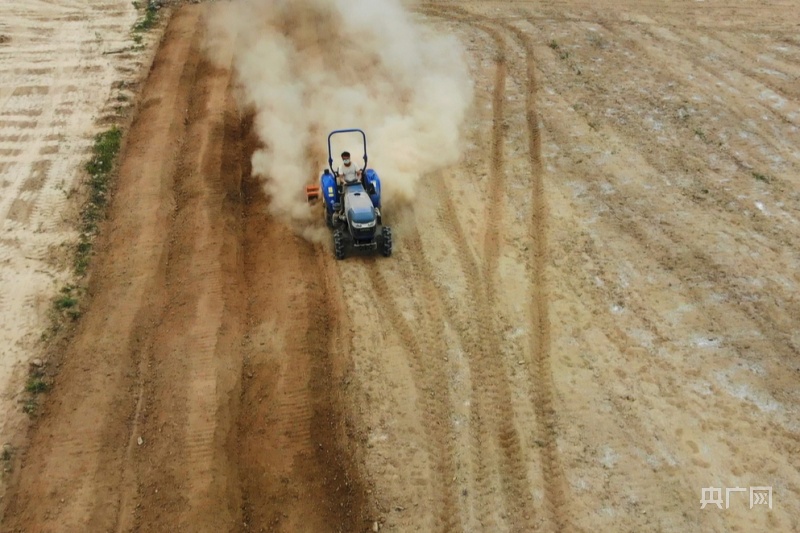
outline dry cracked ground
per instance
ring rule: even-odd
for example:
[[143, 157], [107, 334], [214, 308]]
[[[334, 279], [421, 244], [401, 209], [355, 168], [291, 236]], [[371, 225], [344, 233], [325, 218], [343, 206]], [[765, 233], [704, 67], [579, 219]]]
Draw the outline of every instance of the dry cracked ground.
[[[800, 529], [798, 386], [800, 379], [800, 9], [787, 1], [514, 1], [409, 3], [417, 22], [457, 35], [467, 53], [476, 96], [463, 129], [462, 162], [426, 177], [414, 209], [385, 215], [395, 227], [394, 257], [335, 260], [327, 247], [307, 243], [265, 212], [270, 200], [250, 172], [250, 156], [257, 146], [250, 115], [237, 105], [234, 74], [204, 57], [204, 4], [174, 9], [141, 88], [118, 168], [115, 193], [92, 266], [90, 301], [66, 347], [52, 387], [17, 456], [3, 504], [2, 531], [470, 531], [796, 531]], [[0, 167], [2, 171], [0, 258], [4, 328], [36, 335], [48, 286], [37, 266], [52, 245], [70, 236], [57, 180], [78, 178], [93, 122], [116, 77], [92, 42], [96, 17], [65, 18], [74, 2], [3, 3], [0, 32], [12, 38], [0, 45]], [[38, 349], [4, 336], [2, 367], [9, 369], [5, 417], [12, 420], [20, 365]], [[121, 35], [134, 18], [124, 1], [104, 4]], [[753, 487], [771, 487], [771, 505], [750, 506]], [[72, 62], [48, 66], [62, 51]]]

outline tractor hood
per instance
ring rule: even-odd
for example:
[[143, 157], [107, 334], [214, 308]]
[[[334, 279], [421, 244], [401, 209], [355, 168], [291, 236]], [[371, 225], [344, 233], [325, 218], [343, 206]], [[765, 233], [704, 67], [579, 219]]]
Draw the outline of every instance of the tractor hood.
[[355, 225], [375, 223], [376, 217], [375, 210], [372, 201], [361, 184], [346, 186], [345, 199], [346, 216], [351, 223]]

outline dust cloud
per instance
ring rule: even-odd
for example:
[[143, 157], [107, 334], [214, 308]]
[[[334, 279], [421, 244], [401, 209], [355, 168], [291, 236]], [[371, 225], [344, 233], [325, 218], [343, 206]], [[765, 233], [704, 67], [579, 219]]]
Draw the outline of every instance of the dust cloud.
[[[460, 151], [459, 131], [472, 97], [472, 85], [461, 46], [453, 36], [441, 35], [415, 22], [399, 0], [239, 0], [215, 5], [208, 20], [207, 53], [212, 58], [233, 46], [233, 60], [243, 106], [255, 111], [254, 127], [263, 145], [252, 157], [253, 174], [261, 178], [270, 200], [270, 211], [312, 239], [320, 235], [316, 218], [305, 201], [304, 186], [315, 182], [327, 163], [327, 134], [334, 129], [362, 128], [367, 134], [369, 164], [381, 177], [387, 208], [408, 206], [418, 190], [416, 183], [424, 176], [459, 159]], [[363, 165], [361, 135], [348, 134], [333, 137], [334, 168], [340, 164], [339, 154], [346, 149], [352, 153], [354, 161]]]

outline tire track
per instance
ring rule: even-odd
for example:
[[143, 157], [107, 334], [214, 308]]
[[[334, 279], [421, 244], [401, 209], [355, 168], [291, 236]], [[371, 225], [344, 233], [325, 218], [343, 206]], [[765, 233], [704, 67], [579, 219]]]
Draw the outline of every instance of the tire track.
[[[529, 497], [531, 489], [527, 476], [527, 462], [516, 426], [511, 391], [500, 347], [501, 343], [490, 298], [487, 294], [487, 287], [481, 283], [483, 279], [481, 267], [473, 260], [448, 192], [441, 178], [436, 180], [441, 206], [441, 222], [446, 232], [452, 236], [457, 250], [457, 259], [465, 275], [466, 289], [466, 305], [457, 305], [444, 295], [440, 299], [457, 328], [469, 361], [473, 390], [471, 423], [474, 428], [475, 448], [482, 451], [486, 446], [481, 439], [487, 436], [497, 445], [499, 458], [498, 471], [512, 531], [528, 531], [533, 527], [534, 513]], [[477, 482], [482, 495], [483, 513], [482, 524], [491, 523], [494, 509], [490, 507], [492, 488], [490, 467], [482, 457], [478, 461]]]
[[[499, 229], [491, 226], [500, 219], [505, 199], [505, 176], [499, 173], [494, 178], [496, 187], [487, 192], [489, 198], [485, 216], [490, 217], [484, 241], [485, 255], [482, 268], [474, 260], [467, 246], [467, 242], [441, 175], [435, 181], [441, 208], [439, 212], [442, 225], [452, 238], [467, 285], [467, 291], [472, 317], [477, 317], [477, 328], [473, 327], [474, 319], [465, 314], [463, 307], [455, 308], [446, 296], [441, 300], [448, 308], [448, 314], [456, 321], [470, 359], [470, 369], [477, 398], [473, 401], [472, 420], [479, 435], [495, 434], [500, 456], [500, 480], [508, 506], [507, 512], [511, 517], [511, 526], [527, 531], [534, 527], [535, 513], [530, 500], [531, 488], [526, 472], [527, 461], [516, 426], [507, 366], [502, 357], [502, 339], [495, 321], [496, 301], [495, 272], [500, 249]], [[503, 37], [491, 24], [491, 20], [475, 16], [457, 7], [426, 6], [421, 9], [427, 14], [465, 23], [489, 35], [498, 47], [497, 66], [493, 96], [492, 164], [503, 168], [503, 146], [504, 142], [503, 107], [507, 68], [507, 51]], [[482, 458], [478, 463], [477, 481], [485, 501], [491, 491], [490, 475]], [[482, 524], [491, 517], [484, 514]], [[481, 449], [481, 443], [476, 443], [476, 448]]]
[[[480, 497], [477, 509], [482, 527], [498, 528], [498, 504], [503, 506], [514, 531], [529, 531], [533, 526], [535, 515], [530, 499], [531, 488], [527, 476], [526, 461], [515, 422], [511, 392], [500, 350], [500, 338], [494, 323], [495, 318], [482, 282], [482, 271], [468, 247], [466, 238], [455, 213], [455, 208], [441, 176], [433, 181], [440, 206], [439, 215], [442, 226], [456, 247], [457, 259], [463, 273], [466, 285], [465, 305], [458, 305], [446, 295], [440, 293], [439, 299], [462, 340], [462, 346], [468, 358], [473, 390], [470, 425], [473, 439], [473, 460], [476, 467], [475, 480]], [[495, 490], [492, 484], [492, 466], [486, 460], [494, 454], [485, 453], [497, 445], [496, 455], [500, 455], [497, 470], [504, 500], [500, 502], [493, 502]]]
[[504, 109], [507, 72], [507, 49], [502, 35], [487, 26], [476, 26], [491, 37], [496, 47], [495, 66], [495, 75], [492, 96], [492, 113], [491, 162], [489, 172], [489, 181], [486, 193], [488, 200], [485, 210], [484, 219], [487, 223], [484, 239], [483, 254], [484, 269], [483, 275], [488, 285], [487, 294], [493, 308], [493, 299], [495, 292], [495, 277], [500, 253], [502, 236], [500, 232], [504, 202], [507, 194], [506, 185], [504, 147], [505, 139], [505, 113]]
[[[378, 300], [382, 304], [378, 309], [379, 314], [384, 316], [383, 323], [390, 324], [406, 347], [415, 385], [418, 390], [419, 408], [422, 412], [425, 435], [425, 448], [435, 471], [431, 493], [437, 504], [429, 513], [436, 518], [435, 526], [429, 530], [447, 532], [461, 529], [461, 524], [458, 500], [453, 481], [457, 477], [454, 461], [453, 431], [451, 417], [452, 403], [447, 374], [441, 360], [447, 350], [444, 344], [444, 319], [435, 298], [431, 298], [433, 291], [429, 277], [424, 271], [413, 273], [404, 279], [416, 278], [416, 286], [422, 288], [425, 305], [422, 318], [414, 328], [398, 309], [380, 265], [374, 262], [369, 264], [368, 273]], [[420, 245], [419, 238], [415, 231], [404, 241], [406, 249], [419, 251]]]
[[[537, 87], [536, 76], [536, 65], [530, 40], [523, 32], [510, 24], [494, 21], [490, 18], [472, 14], [458, 7], [443, 9], [444, 14], [454, 14], [456, 19], [480, 29], [497, 23], [512, 35], [525, 52], [526, 122], [528, 133], [528, 151], [532, 173], [531, 196], [532, 213], [529, 236], [533, 244], [533, 255], [530, 272], [530, 303], [531, 337], [529, 343], [532, 349], [531, 364], [527, 365], [534, 395], [533, 404], [535, 409], [542, 461], [543, 490], [548, 516], [556, 530], [564, 532], [569, 526], [565, 509], [566, 486], [557, 448], [557, 417], [554, 405], [554, 387], [550, 362], [550, 351], [551, 347], [548, 298], [546, 286], [547, 242], [546, 226], [547, 212], [542, 175], [541, 143], [536, 102]], [[442, 209], [450, 224], [457, 223], [453, 209]], [[491, 296], [487, 300], [491, 306]]]
[[549, 299], [547, 288], [546, 268], [548, 259], [547, 224], [547, 205], [545, 196], [541, 150], [541, 136], [536, 98], [538, 92], [534, 51], [532, 42], [526, 34], [514, 26], [503, 24], [504, 28], [511, 33], [525, 51], [526, 75], [526, 121], [528, 133], [528, 151], [532, 172], [530, 237], [533, 243], [533, 257], [531, 263], [531, 334], [530, 345], [533, 350], [532, 358], [533, 365], [528, 366], [531, 380], [534, 385], [534, 405], [537, 415], [538, 436], [543, 439], [542, 452], [542, 470], [545, 499], [551, 519], [557, 531], [566, 531], [570, 526], [566, 509], [566, 485], [557, 447], [557, 415], [554, 404], [554, 387], [551, 365], [551, 347]]
[[[455, 245], [458, 261], [467, 284], [467, 299], [466, 306], [458, 306], [450, 302], [447, 295], [440, 296], [440, 301], [445, 307], [450, 321], [454, 322], [464, 351], [469, 363], [473, 393], [470, 399], [470, 425], [472, 440], [471, 447], [472, 463], [475, 468], [474, 479], [478, 492], [476, 508], [481, 526], [494, 528], [495, 531], [500, 527], [492, 513], [503, 502], [493, 500], [495, 491], [492, 485], [492, 466], [490, 461], [494, 454], [487, 452], [484, 440], [488, 435], [491, 443], [491, 429], [488, 425], [484, 413], [488, 408], [484, 406], [486, 400], [479, 389], [487, 383], [474, 367], [475, 352], [480, 345], [481, 335], [473, 332], [471, 316], [480, 308], [475, 299], [476, 281], [481, 273], [467, 244], [467, 240], [455, 214], [450, 195], [443, 182], [441, 174], [429, 182], [435, 185], [437, 195], [440, 199], [438, 216], [443, 229], [451, 237], [450, 241]], [[483, 322], [483, 317], [478, 316], [478, 321]]]

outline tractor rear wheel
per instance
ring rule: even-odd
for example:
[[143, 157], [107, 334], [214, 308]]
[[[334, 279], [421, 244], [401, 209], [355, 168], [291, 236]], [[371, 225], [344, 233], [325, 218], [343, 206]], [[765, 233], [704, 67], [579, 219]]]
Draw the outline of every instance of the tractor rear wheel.
[[341, 260], [345, 258], [345, 246], [343, 234], [340, 229], [336, 229], [333, 233], [334, 254], [337, 260]]
[[383, 256], [387, 257], [391, 256], [392, 250], [392, 238], [391, 229], [388, 227], [382, 227], [381, 232], [381, 243], [380, 250]]

